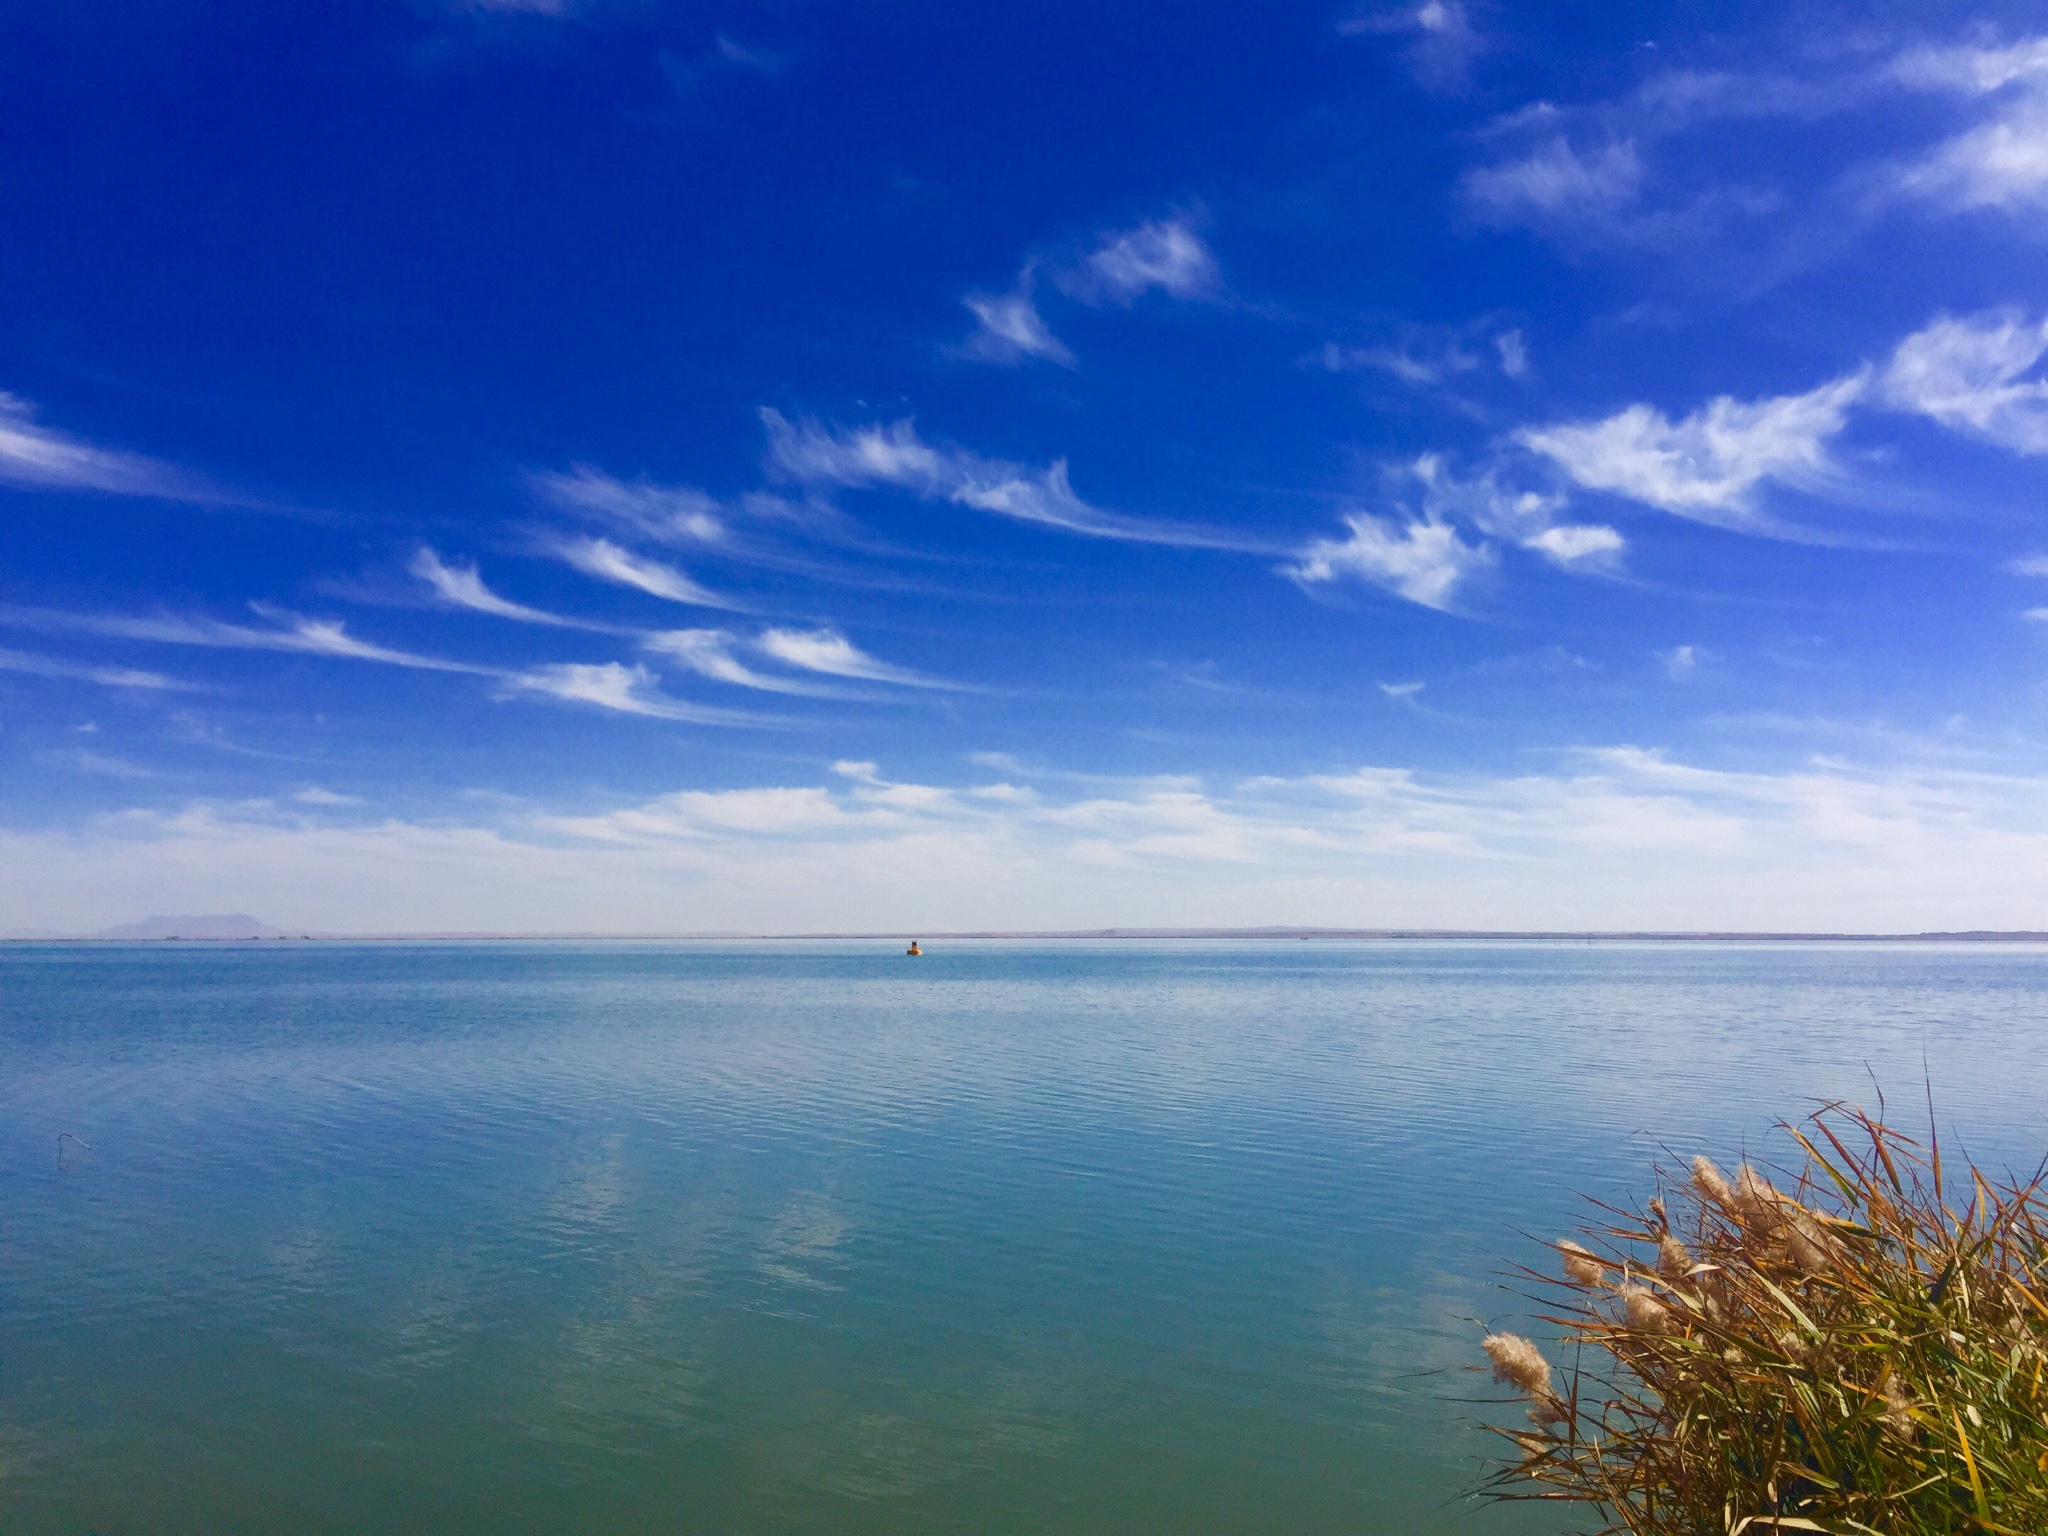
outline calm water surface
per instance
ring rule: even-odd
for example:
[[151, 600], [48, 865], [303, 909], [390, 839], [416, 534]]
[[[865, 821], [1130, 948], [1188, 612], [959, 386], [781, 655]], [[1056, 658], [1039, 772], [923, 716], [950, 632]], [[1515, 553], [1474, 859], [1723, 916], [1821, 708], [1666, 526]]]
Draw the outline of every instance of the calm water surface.
[[1915, 1106], [1931, 1080], [1942, 1121], [1982, 1157], [2031, 1160], [2048, 1147], [2048, 951], [2014, 947], [958, 944], [912, 962], [889, 945], [180, 945], [0, 947], [0, 1533], [649, 1532], [1504, 1533], [1562, 1527], [1464, 1500], [1487, 1446], [1470, 1403], [1479, 1323], [1515, 1317], [1499, 1269], [1575, 1218], [1576, 1193], [1621, 1194], [1660, 1147], [1731, 1154], [1819, 1095], [1870, 1098], [1872, 1077]]

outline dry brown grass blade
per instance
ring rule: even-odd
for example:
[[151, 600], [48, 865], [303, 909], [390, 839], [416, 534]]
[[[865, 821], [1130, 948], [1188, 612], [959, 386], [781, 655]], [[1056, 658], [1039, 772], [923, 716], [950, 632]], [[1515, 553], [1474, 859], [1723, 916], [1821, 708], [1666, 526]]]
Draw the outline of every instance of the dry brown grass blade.
[[1806, 1161], [1775, 1188], [1745, 1164], [1733, 1185], [1706, 1163], [1686, 1177], [1660, 1172], [1657, 1198], [1642, 1210], [1601, 1208], [1608, 1221], [1560, 1249], [1571, 1269], [1564, 1279], [1524, 1271], [1552, 1301], [1550, 1324], [1581, 1356], [1566, 1374], [1555, 1422], [1509, 1433], [1518, 1454], [1488, 1484], [1493, 1496], [1579, 1503], [1605, 1520], [1601, 1536], [1698, 1536], [1771, 1529], [1922, 1536], [1973, 1531], [2048, 1533], [2048, 1425], [2040, 1411], [2048, 1316], [2039, 1278], [2048, 1268], [2043, 1178], [2001, 1183], [1970, 1165], [1961, 1208], [1949, 1205], [1939, 1138], [1931, 1130], [1925, 1148], [1858, 1109], [1830, 1103], [1803, 1126], [1782, 1126]]

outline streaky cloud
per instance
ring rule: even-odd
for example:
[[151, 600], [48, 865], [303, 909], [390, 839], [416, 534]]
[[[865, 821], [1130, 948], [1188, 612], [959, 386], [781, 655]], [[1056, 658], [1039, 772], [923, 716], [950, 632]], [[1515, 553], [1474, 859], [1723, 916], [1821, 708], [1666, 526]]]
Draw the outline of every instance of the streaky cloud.
[[1212, 297], [1223, 289], [1221, 272], [1211, 251], [1184, 219], [1148, 221], [1133, 228], [1108, 234], [1083, 262], [1054, 279], [1067, 295], [1089, 305], [1126, 307], [1154, 289], [1180, 301]]
[[1203, 548], [1253, 553], [1277, 553], [1267, 542], [1200, 526], [1129, 517], [1092, 506], [1073, 492], [1064, 458], [1039, 472], [960, 449], [927, 445], [909, 420], [848, 430], [832, 430], [810, 419], [792, 423], [770, 407], [760, 412], [768, 437], [768, 462], [772, 473], [800, 483], [837, 485], [852, 488], [886, 486], [905, 490], [924, 499], [946, 502], [1084, 536], [1185, 548]]
[[739, 605], [700, 586], [685, 573], [669, 564], [633, 553], [607, 539], [587, 537], [555, 541], [551, 550], [569, 566], [596, 579], [635, 590], [678, 604], [719, 609], [736, 609]]
[[671, 545], [717, 545], [727, 537], [719, 502], [699, 488], [641, 480], [625, 481], [587, 464], [576, 464], [567, 472], [537, 471], [527, 473], [527, 484], [544, 500], [559, 510], [608, 521], [642, 538]]
[[1460, 0], [1426, 0], [1420, 5], [1392, 10], [1366, 9], [1338, 23], [1338, 32], [1347, 35], [1375, 33], [1406, 35], [1411, 39], [1403, 50], [1404, 61], [1415, 80], [1427, 90], [1443, 93], [1461, 92], [1471, 85], [1471, 66], [1487, 44]]
[[771, 627], [760, 635], [756, 644], [766, 654], [787, 665], [823, 675], [870, 682], [939, 689], [957, 689], [959, 685], [881, 661], [861, 651], [837, 631], [829, 629], [804, 630]]
[[1521, 429], [1513, 440], [1553, 462], [1583, 488], [1619, 495], [1685, 518], [1737, 531], [1768, 534], [1782, 532], [1761, 507], [1758, 492], [1769, 482], [1805, 489], [1819, 488], [1838, 476], [1827, 446], [1844, 427], [1850, 407], [1863, 398], [1870, 384], [1866, 369], [1800, 394], [1744, 402], [1725, 395], [1675, 421], [1648, 404], [1636, 404], [1600, 420]]
[[697, 628], [657, 632], [646, 635], [642, 642], [644, 650], [680, 665], [705, 678], [735, 686], [762, 691], [813, 697], [844, 697], [838, 693], [792, 679], [762, 673], [746, 665], [734, 652], [739, 638], [726, 630]]
[[445, 601], [458, 607], [523, 623], [557, 627], [588, 628], [583, 622], [529, 607], [501, 597], [486, 586], [476, 565], [447, 564], [431, 547], [420, 546], [407, 568], [431, 587]]
[[1583, 154], [1559, 134], [1521, 157], [1474, 169], [1464, 176], [1460, 190], [1466, 203], [1483, 222], [1496, 225], [1529, 224], [1552, 229], [1611, 232], [1618, 227], [1621, 214], [1636, 202], [1646, 177], [1636, 144], [1624, 138]]
[[36, 490], [77, 491], [182, 502], [225, 504], [241, 500], [179, 467], [143, 455], [97, 446], [42, 424], [32, 403], [0, 390], [0, 483]]
[[623, 714], [684, 723], [724, 726], [756, 726], [775, 723], [769, 717], [699, 705], [661, 694], [656, 675], [644, 666], [609, 662], [551, 664], [503, 675], [506, 691], [536, 694]]
[[198, 685], [171, 678], [159, 673], [129, 668], [92, 665], [0, 648], [0, 670], [48, 678], [85, 681], [116, 688], [158, 691], [201, 691]]
[[977, 320], [977, 328], [964, 346], [968, 355], [993, 363], [1011, 364], [1034, 358], [1069, 367], [1075, 366], [1074, 353], [1051, 332], [1034, 302], [1026, 285], [1008, 294], [968, 294], [961, 302]]
[[1901, 410], [1923, 414], [1944, 427], [2027, 454], [2048, 453], [2048, 381], [2027, 377], [2048, 353], [2048, 320], [2035, 321], [2010, 308], [1960, 318], [1944, 316], [1901, 342], [1879, 380], [1883, 401]]
[[1359, 579], [1427, 608], [1451, 612], [1458, 590], [1470, 577], [1494, 564], [1491, 550], [1466, 543], [1450, 523], [1426, 518], [1386, 519], [1362, 511], [1346, 514], [1342, 520], [1350, 531], [1345, 539], [1319, 539], [1308, 544], [1282, 571], [1303, 584], [1330, 583], [1347, 576]]
[[1512, 541], [1562, 569], [1582, 574], [1614, 575], [1620, 567], [1627, 542], [1618, 531], [1606, 525], [1565, 523], [1559, 520], [1567, 505], [1565, 496], [1504, 485], [1498, 466], [1462, 479], [1451, 472], [1440, 454], [1421, 454], [1407, 469], [1422, 489], [1422, 507], [1427, 521], [1462, 520], [1490, 535]]
[[275, 628], [256, 628], [207, 618], [165, 614], [146, 616], [80, 613], [0, 605], [0, 624], [51, 632], [86, 633], [145, 642], [224, 649], [276, 651], [374, 662], [415, 669], [478, 675], [496, 675], [493, 668], [394, 649], [349, 635], [343, 622], [287, 613], [265, 604], [250, 605], [259, 616], [274, 620]]
[[1990, 207], [2009, 211], [2048, 208], [2048, 37], [2035, 37], [2009, 45], [1911, 49], [1895, 61], [1890, 74], [1901, 83], [1925, 90], [1944, 91], [1988, 103], [1980, 121], [1943, 141], [1897, 172], [1897, 190], [1959, 210]]

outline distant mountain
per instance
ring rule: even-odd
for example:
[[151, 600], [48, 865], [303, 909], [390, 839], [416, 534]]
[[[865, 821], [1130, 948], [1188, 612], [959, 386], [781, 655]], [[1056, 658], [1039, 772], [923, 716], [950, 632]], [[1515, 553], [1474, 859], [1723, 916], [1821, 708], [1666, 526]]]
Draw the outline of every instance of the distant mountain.
[[246, 914], [227, 914], [154, 916], [101, 931], [92, 937], [106, 940], [223, 939], [274, 938], [283, 936], [283, 931]]

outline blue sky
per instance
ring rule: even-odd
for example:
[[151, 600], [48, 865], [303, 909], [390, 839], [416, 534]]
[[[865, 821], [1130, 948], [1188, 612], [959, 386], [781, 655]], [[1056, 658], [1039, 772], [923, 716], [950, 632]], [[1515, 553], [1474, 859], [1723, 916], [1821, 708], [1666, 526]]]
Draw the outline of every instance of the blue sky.
[[691, 931], [1290, 923], [1486, 927], [2048, 927], [2048, 378], [2048, 40], [2032, 7], [1273, 5], [966, 7], [517, 0], [246, 6], [0, 5], [0, 505], [0, 928], [89, 929], [152, 911], [249, 910], [294, 928]]

